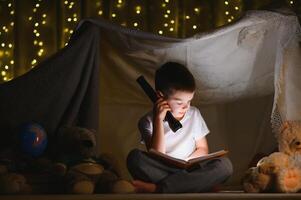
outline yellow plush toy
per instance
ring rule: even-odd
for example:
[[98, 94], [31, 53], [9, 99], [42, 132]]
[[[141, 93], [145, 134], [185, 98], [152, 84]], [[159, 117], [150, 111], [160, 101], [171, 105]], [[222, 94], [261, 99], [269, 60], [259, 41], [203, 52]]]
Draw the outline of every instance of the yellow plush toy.
[[283, 192], [288, 193], [297, 192], [301, 190], [301, 121], [286, 121], [282, 126], [280, 132], [278, 136], [278, 142], [279, 152], [272, 153], [272, 154], [263, 158], [258, 162], [256, 167], [249, 168], [245, 174], [242, 181], [243, 187], [245, 192]]

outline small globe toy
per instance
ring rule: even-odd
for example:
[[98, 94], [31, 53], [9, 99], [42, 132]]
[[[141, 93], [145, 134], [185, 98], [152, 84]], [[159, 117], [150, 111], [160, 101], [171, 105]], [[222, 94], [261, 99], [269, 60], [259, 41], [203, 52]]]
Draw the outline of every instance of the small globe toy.
[[35, 157], [40, 155], [43, 153], [47, 146], [47, 135], [45, 131], [42, 126], [36, 123], [29, 123], [25, 125], [21, 128], [20, 134], [21, 150], [25, 153]]

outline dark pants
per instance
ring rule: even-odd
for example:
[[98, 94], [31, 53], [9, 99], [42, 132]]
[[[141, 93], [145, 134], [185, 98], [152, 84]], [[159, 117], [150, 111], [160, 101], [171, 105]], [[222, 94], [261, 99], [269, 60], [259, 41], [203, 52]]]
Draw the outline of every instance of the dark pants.
[[199, 163], [198, 167], [191, 170], [186, 170], [168, 166], [161, 162], [154, 159], [150, 157], [144, 152], [137, 149], [133, 149], [129, 154], [127, 158], [127, 166], [130, 173], [134, 179], [142, 180], [142, 181], [154, 183], [158, 187], [158, 192], [167, 193], [186, 193], [203, 192], [210, 191], [212, 187], [225, 181], [232, 175], [233, 171], [232, 165], [230, 160], [226, 157], [217, 158], [212, 160]]

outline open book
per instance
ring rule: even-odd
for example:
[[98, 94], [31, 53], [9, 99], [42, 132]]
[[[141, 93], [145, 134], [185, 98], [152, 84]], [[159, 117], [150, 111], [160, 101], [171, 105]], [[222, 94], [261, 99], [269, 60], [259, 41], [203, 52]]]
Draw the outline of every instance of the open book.
[[170, 156], [155, 150], [151, 148], [148, 152], [150, 156], [167, 164], [171, 166], [177, 167], [179, 168], [188, 169], [193, 167], [197, 165], [197, 163], [204, 161], [210, 160], [216, 158], [224, 156], [229, 152], [225, 150], [223, 150], [217, 151], [206, 155], [195, 158], [188, 160], [188, 161], [176, 158]]

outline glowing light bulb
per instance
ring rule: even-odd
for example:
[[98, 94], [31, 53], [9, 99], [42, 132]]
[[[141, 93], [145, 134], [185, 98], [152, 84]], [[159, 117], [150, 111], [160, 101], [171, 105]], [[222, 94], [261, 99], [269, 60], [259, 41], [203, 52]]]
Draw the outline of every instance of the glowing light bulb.
[[193, 29], [197, 29], [197, 26], [195, 25], [193, 25]]
[[172, 27], [168, 30], [172, 32], [174, 29]]
[[37, 63], [37, 60], [35, 59], [33, 59], [31, 63], [33, 65]]
[[165, 14], [164, 17], [167, 18], [168, 18], [168, 14]]
[[164, 23], [164, 27], [168, 27], [168, 23]]
[[11, 43], [8, 45], [10, 49], [11, 47], [12, 49], [13, 45]]
[[138, 23], [136, 22], [133, 24], [136, 28], [138, 25]]
[[44, 49], [40, 49], [39, 53], [38, 51], [38, 56], [42, 56], [44, 51], [42, 50]]
[[4, 47], [5, 47], [5, 43], [1, 43], [1, 46]]
[[239, 10], [239, 7], [235, 6], [235, 10]]
[[7, 74], [5, 73], [7, 72], [3, 71], [1, 72], [2, 76], [5, 76]]
[[226, 6], [227, 5], [230, 3], [227, 1], [224, 2]]
[[[11, 60], [10, 63], [11, 64], [13, 65], [14, 64], [14, 60]], [[7, 66], [7, 65], [6, 64], [6, 66]], [[7, 68], [6, 67], [6, 69], [7, 69]]]
[[166, 10], [166, 13], [170, 14], [172, 12], [170, 10]]
[[98, 15], [102, 15], [103, 13], [102, 9], [101, 11], [100, 9], [98, 12]]
[[173, 20], [171, 20], [170, 23], [173, 24], [176, 22]]
[[194, 11], [197, 13], [200, 11], [199, 8], [194, 8]]
[[190, 15], [189, 17], [188, 15], [184, 18], [189, 19], [190, 19]]
[[112, 13], [112, 17], [115, 18], [116, 16], [116, 14], [114, 13]]
[[164, 31], [160, 30], [157, 32], [161, 35], [164, 33], [162, 32]]
[[5, 65], [5, 69], [8, 70], [9, 68], [9, 66], [7, 65]]
[[70, 18], [67, 19], [68, 23], [69, 22], [73, 20]]
[[45, 17], [48, 15], [44, 14], [42, 16], [43, 18], [47, 18]]

